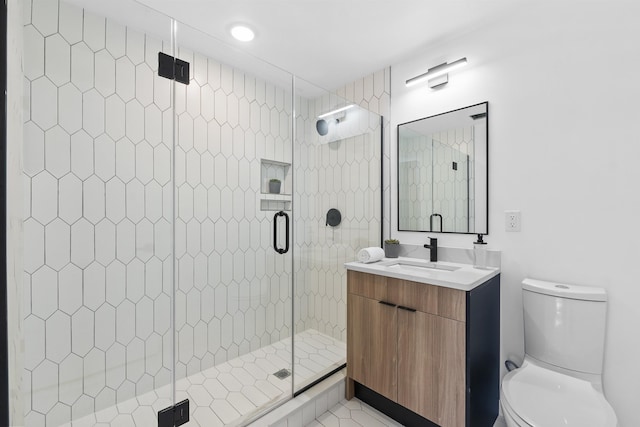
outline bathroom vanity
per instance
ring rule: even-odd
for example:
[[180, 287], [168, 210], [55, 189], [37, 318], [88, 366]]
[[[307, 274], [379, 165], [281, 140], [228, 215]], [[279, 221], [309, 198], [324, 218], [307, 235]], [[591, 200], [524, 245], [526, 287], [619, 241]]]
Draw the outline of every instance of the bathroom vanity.
[[346, 399], [357, 397], [405, 425], [453, 427], [492, 427], [498, 414], [499, 394], [500, 278], [499, 269], [476, 269], [469, 265], [398, 258], [370, 264], [356, 262], [348, 263], [347, 330], [347, 376]]

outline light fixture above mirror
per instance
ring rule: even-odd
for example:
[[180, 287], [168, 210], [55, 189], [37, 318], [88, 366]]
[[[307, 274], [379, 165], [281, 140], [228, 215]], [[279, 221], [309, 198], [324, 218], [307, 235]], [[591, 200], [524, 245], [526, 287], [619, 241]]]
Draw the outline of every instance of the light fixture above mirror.
[[464, 57], [450, 63], [446, 62], [429, 68], [427, 72], [412, 78], [406, 80], [406, 86], [409, 87], [428, 81], [430, 88], [434, 88], [448, 83], [448, 73], [453, 70], [461, 67], [467, 64], [467, 59]]

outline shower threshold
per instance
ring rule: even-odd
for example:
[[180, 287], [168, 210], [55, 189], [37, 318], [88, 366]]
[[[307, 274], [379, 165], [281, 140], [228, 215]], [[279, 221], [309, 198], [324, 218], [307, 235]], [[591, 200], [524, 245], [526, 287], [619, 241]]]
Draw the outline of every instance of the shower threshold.
[[[291, 371], [291, 339], [287, 338], [236, 358], [176, 381], [176, 401], [190, 400], [190, 417], [189, 426], [213, 427], [242, 425], [255, 418], [270, 407], [291, 397], [293, 378], [297, 390], [308, 386], [345, 363], [346, 353], [345, 343], [312, 329], [297, 333], [295, 338], [293, 374], [281, 379], [273, 374], [284, 370]], [[144, 394], [63, 425], [71, 427], [99, 426], [136, 427], [148, 427], [157, 425], [157, 411], [173, 404], [170, 399], [170, 385], [158, 389]]]

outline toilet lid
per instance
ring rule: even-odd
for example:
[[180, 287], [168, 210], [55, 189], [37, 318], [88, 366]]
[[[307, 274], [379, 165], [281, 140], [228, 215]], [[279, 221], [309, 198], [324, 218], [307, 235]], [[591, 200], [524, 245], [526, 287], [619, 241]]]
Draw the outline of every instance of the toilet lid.
[[601, 393], [594, 389], [589, 382], [578, 379], [530, 364], [508, 374], [503, 383], [503, 393], [509, 405], [520, 418], [533, 427], [561, 426], [566, 427], [608, 427], [617, 425], [617, 421], [614, 411]]

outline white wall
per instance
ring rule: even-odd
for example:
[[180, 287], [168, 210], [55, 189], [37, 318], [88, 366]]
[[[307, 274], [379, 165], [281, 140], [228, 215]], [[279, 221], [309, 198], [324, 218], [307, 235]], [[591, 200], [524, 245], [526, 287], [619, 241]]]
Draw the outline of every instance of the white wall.
[[[640, 315], [637, 306], [640, 299], [638, 248], [640, 233], [636, 224], [640, 211], [640, 180], [638, 128], [640, 121], [640, 26], [637, 22], [640, 4], [628, 2], [577, 3], [563, 4], [555, 2], [550, 10], [539, 10], [523, 4], [517, 15], [457, 38], [426, 48], [411, 60], [392, 67], [392, 129], [399, 123], [489, 100], [489, 247], [502, 250], [502, 356], [519, 359], [523, 356], [521, 280], [528, 277], [603, 287], [610, 293], [604, 373], [605, 392], [617, 413], [622, 426], [640, 426], [638, 381], [640, 377], [640, 335], [637, 331]], [[468, 58], [470, 65], [449, 75], [449, 84], [440, 90], [431, 90], [426, 86], [405, 88], [404, 81], [445, 60], [454, 60], [464, 56]], [[504, 229], [504, 211], [508, 209], [520, 209], [522, 213], [522, 232], [508, 234]], [[472, 235], [438, 235], [442, 246], [471, 247]], [[405, 243], [424, 244], [427, 234], [391, 232]]]

